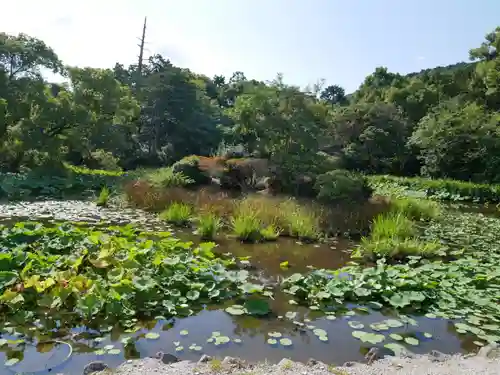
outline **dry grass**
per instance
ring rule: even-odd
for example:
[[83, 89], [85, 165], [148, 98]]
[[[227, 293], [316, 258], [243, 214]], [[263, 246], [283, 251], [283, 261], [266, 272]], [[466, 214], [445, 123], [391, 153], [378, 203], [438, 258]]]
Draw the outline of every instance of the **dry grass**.
[[194, 190], [178, 187], [173, 187], [165, 189], [157, 189], [147, 182], [139, 181], [125, 186], [125, 191], [128, 201], [137, 207], [153, 211], [160, 212], [174, 203], [182, 203], [192, 205], [199, 214], [212, 214], [222, 219], [226, 225], [230, 224], [232, 216], [249, 214], [257, 217], [264, 227], [271, 226], [280, 231], [282, 235], [291, 235], [297, 237], [312, 237], [316, 239], [320, 232], [332, 234], [341, 234], [348, 233], [356, 235], [368, 233], [371, 223], [376, 216], [390, 211], [391, 205], [389, 201], [381, 198], [373, 198], [367, 202], [355, 205], [351, 204], [341, 204], [329, 207], [307, 199], [296, 199], [285, 196], [274, 196], [256, 193], [244, 196], [232, 194], [221, 190], [215, 186]]

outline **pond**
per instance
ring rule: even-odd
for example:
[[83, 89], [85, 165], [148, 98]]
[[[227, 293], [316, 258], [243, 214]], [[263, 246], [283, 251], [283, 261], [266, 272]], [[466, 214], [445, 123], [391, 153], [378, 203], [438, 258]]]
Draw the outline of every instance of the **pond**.
[[[290, 238], [281, 238], [277, 241], [260, 244], [242, 244], [228, 236], [222, 236], [215, 241], [219, 244], [214, 250], [222, 254], [229, 253], [240, 259], [240, 266], [248, 269], [255, 280], [274, 287], [274, 298], [270, 304], [273, 314], [263, 317], [229, 315], [224, 309], [234, 303], [230, 301], [218, 306], [206, 306], [193, 316], [169, 320], [161, 319], [142, 323], [143, 328], [135, 332], [128, 332], [111, 327], [107, 333], [97, 333], [88, 327], [68, 327], [62, 318], [56, 320], [40, 320], [34, 325], [17, 325], [11, 322], [4, 322], [1, 327], [0, 364], [12, 358], [21, 360], [12, 366], [0, 365], [0, 374], [25, 373], [47, 374], [52, 373], [81, 374], [85, 365], [99, 359], [114, 368], [127, 359], [153, 356], [160, 351], [174, 354], [182, 360], [198, 360], [202, 354], [219, 357], [232, 356], [251, 361], [267, 360], [275, 363], [284, 358], [305, 362], [311, 357], [329, 364], [341, 364], [347, 361], [364, 361], [364, 355], [374, 344], [364, 344], [352, 336], [353, 329], [372, 326], [375, 333], [378, 324], [394, 317], [390, 310], [376, 310], [348, 304], [344, 313], [338, 312], [334, 315], [328, 315], [289, 303], [292, 297], [282, 292], [278, 286], [281, 279], [298, 272], [304, 273], [313, 268], [337, 269], [349, 262], [349, 252], [356, 244], [346, 239], [341, 238], [320, 244], [305, 244]], [[412, 316], [409, 321], [392, 328], [386, 326], [384, 334], [399, 334], [401, 339], [418, 338], [419, 346], [405, 345], [414, 352], [421, 353], [437, 350], [447, 353], [465, 352], [477, 350], [470, 335], [456, 333], [453, 323], [447, 320]], [[188, 230], [174, 230], [176, 236], [183, 240], [200, 241]], [[120, 225], [137, 219], [137, 215], [129, 217], [127, 212], [120, 215], [109, 211], [106, 218], [120, 216]], [[26, 215], [5, 217], [3, 223], [12, 223], [25, 219]], [[145, 219], [157, 229], [162, 226], [152, 217], [140, 216]], [[66, 219], [73, 220], [87, 216], [74, 211], [74, 215]], [[53, 221], [54, 215], [40, 217], [44, 220]], [[30, 211], [30, 220], [36, 219], [36, 212]], [[45, 334], [40, 333], [39, 327], [44, 327]]]

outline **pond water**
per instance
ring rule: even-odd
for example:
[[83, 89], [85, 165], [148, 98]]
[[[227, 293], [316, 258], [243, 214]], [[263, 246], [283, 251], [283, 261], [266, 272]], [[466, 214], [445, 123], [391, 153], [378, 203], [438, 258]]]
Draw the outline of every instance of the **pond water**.
[[[198, 360], [203, 353], [217, 357], [232, 356], [252, 361], [268, 360], [275, 363], [284, 358], [305, 362], [311, 357], [329, 364], [341, 364], [347, 361], [364, 361], [364, 355], [373, 346], [381, 347], [390, 340], [378, 345], [363, 344], [351, 335], [353, 328], [348, 324], [362, 324], [370, 331], [369, 325], [391, 318], [391, 311], [376, 311], [365, 308], [358, 309], [354, 306], [346, 306], [352, 315], [325, 316], [321, 313], [289, 304], [290, 296], [282, 293], [276, 287], [274, 299], [271, 303], [273, 315], [263, 318], [230, 315], [224, 311], [224, 306], [209, 306], [193, 316], [181, 319], [163, 320], [144, 323], [144, 328], [134, 333], [127, 333], [113, 329], [100, 340], [95, 340], [97, 333], [85, 327], [55, 328], [49, 336], [38, 337], [36, 327], [15, 326], [15, 331], [23, 333], [24, 342], [13, 349], [11, 345], [0, 345], [0, 374], [27, 373], [47, 374], [52, 373], [81, 374], [85, 365], [93, 361], [103, 361], [113, 368], [128, 359], [153, 356], [160, 351], [173, 354], [183, 360]], [[346, 239], [337, 239], [325, 244], [305, 244], [290, 238], [282, 238], [278, 241], [261, 244], [242, 244], [230, 237], [223, 236], [217, 239], [217, 251], [224, 253], [230, 252], [238, 257], [250, 257], [251, 271], [254, 277], [267, 284], [278, 285], [280, 279], [297, 272], [307, 272], [311, 267], [336, 269], [349, 262], [349, 252], [356, 244]], [[446, 320], [423, 317], [414, 317], [415, 323], [384, 331], [385, 336], [392, 333], [419, 338], [419, 346], [405, 345], [415, 353], [426, 353], [434, 349], [447, 353], [465, 352], [475, 350], [473, 339], [455, 332], [452, 322]], [[292, 346], [272, 345], [267, 344], [271, 332], [279, 333], [281, 337], [291, 339]], [[3, 340], [16, 340], [20, 338], [12, 334], [14, 324], [6, 324], [0, 329]], [[227, 344], [215, 346], [213, 342], [207, 342], [215, 333], [232, 339]], [[189, 230], [176, 230], [174, 234], [184, 240], [199, 241]], [[322, 342], [313, 332], [315, 328], [328, 332], [328, 342]], [[13, 356], [21, 360], [11, 368], [2, 364]], [[36, 345], [43, 340], [59, 340], [62, 342], [52, 342]], [[147, 332], [154, 332], [159, 334], [146, 338]], [[128, 337], [131, 342], [126, 345], [121, 341]], [[287, 269], [280, 266], [284, 262], [288, 262]], [[432, 338], [425, 337], [424, 333], [432, 333]], [[37, 323], [47, 328], [48, 322]], [[8, 221], [13, 222], [20, 219], [11, 217]], [[72, 354], [68, 349], [66, 342], [71, 345]], [[185, 349], [181, 351], [175, 349], [180, 346]]]

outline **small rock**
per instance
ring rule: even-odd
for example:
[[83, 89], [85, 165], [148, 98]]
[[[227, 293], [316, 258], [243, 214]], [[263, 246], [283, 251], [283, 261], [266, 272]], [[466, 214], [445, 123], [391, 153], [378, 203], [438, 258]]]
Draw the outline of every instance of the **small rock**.
[[176, 356], [168, 353], [164, 353], [160, 351], [161, 352], [156, 353], [155, 358], [159, 359], [160, 360], [165, 364], [169, 364], [178, 362], [179, 360]]
[[208, 362], [212, 360], [212, 357], [208, 355], [205, 354], [199, 359], [198, 364], [199, 364]]
[[311, 358], [307, 361], [306, 365], [311, 367], [317, 365], [319, 362], [313, 358]]
[[380, 359], [379, 349], [376, 347], [372, 347], [365, 356], [365, 360], [366, 358], [368, 362], [368, 364], [371, 364], [376, 360]]
[[498, 348], [498, 344], [494, 343], [491, 343], [481, 348], [478, 353], [477, 356], [480, 357], [488, 358], [489, 355], [493, 350]]
[[101, 372], [106, 370], [110, 367], [103, 362], [99, 361], [95, 361], [90, 363], [85, 366], [83, 371], [83, 375], [89, 375], [96, 372]]
[[442, 362], [446, 360], [448, 356], [441, 352], [436, 350], [432, 350], [429, 354], [429, 359], [433, 362]]
[[341, 366], [344, 367], [353, 367], [357, 365], [357, 362], [349, 361], [347, 362], [346, 362]]

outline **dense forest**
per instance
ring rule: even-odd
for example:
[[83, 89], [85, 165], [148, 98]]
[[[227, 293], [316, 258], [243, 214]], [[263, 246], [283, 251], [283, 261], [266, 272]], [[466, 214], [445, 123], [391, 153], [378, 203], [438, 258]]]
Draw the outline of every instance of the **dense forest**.
[[[164, 56], [156, 55], [128, 67], [118, 64], [108, 69], [65, 66], [55, 51], [41, 40], [24, 34], [16, 35], [0, 34], [0, 172], [22, 172], [37, 168], [48, 168], [55, 173], [62, 160], [74, 165], [113, 170], [169, 165], [187, 155], [241, 154], [267, 158], [287, 170], [309, 171], [325, 162], [341, 168], [369, 173], [442, 177], [483, 182], [500, 182], [500, 26], [487, 35], [483, 44], [470, 50], [471, 62], [436, 68], [406, 75], [389, 72], [385, 67], [377, 67], [354, 93], [348, 95], [337, 84], [306, 91], [285, 83], [280, 75], [270, 82], [262, 82], [247, 78], [243, 72], [235, 72], [231, 77], [215, 76], [211, 78], [174, 65]], [[65, 84], [48, 83], [41, 73], [48, 70], [68, 78]]]

